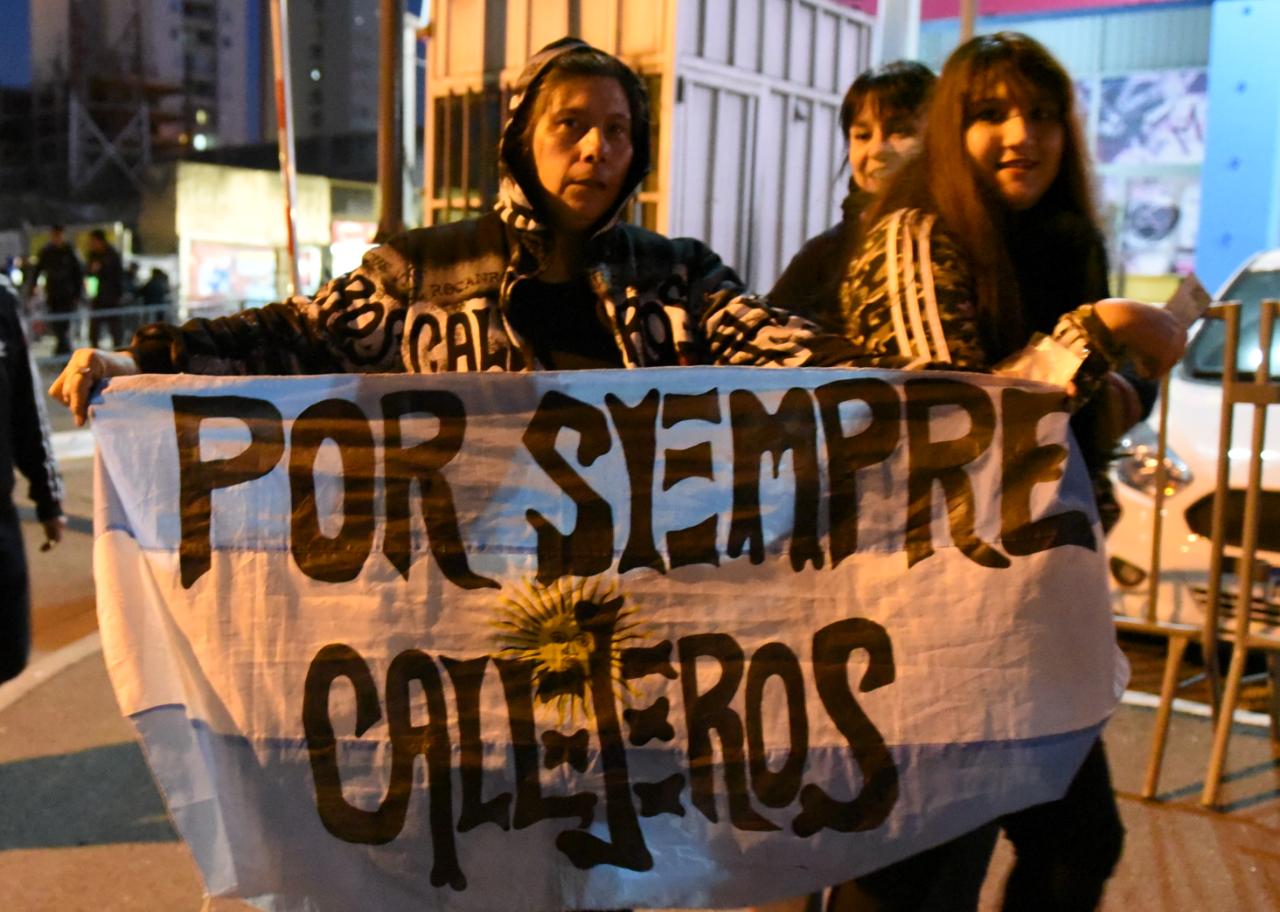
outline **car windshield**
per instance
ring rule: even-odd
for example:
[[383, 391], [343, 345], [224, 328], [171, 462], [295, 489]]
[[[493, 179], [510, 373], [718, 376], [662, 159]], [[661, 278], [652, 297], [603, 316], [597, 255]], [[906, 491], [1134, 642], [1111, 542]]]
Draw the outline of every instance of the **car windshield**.
[[[1242, 315], [1238, 353], [1238, 366], [1242, 378], [1251, 378], [1261, 361], [1261, 350], [1259, 342], [1260, 324], [1260, 301], [1268, 299], [1280, 299], [1280, 270], [1244, 271], [1228, 288], [1222, 299], [1242, 302]], [[1184, 360], [1185, 369], [1195, 378], [1220, 378], [1222, 374], [1226, 326], [1222, 321], [1212, 320], [1207, 322], [1191, 344]], [[1271, 357], [1271, 376], [1280, 378], [1280, 323], [1273, 333]]]

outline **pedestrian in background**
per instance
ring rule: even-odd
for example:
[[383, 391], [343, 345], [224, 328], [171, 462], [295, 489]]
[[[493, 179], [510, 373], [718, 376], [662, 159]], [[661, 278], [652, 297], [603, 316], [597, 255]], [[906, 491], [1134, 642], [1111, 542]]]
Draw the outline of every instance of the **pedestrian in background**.
[[24, 545], [17, 510], [12, 497], [15, 484], [14, 468], [20, 470], [29, 482], [28, 493], [34, 504], [46, 538], [45, 550], [61, 540], [63, 524], [61, 505], [62, 492], [60, 478], [54, 461], [42, 399], [38, 397], [35, 371], [19, 314], [19, 300], [8, 280], [0, 277], [0, 683], [17, 676], [26, 665], [30, 647], [30, 596]]
[[70, 354], [70, 320], [83, 291], [83, 267], [73, 247], [66, 241], [64, 226], [52, 225], [50, 239], [41, 249], [26, 281], [27, 295], [33, 294], [41, 274], [45, 276], [44, 294], [50, 326], [56, 339], [55, 354]]
[[[120, 255], [101, 229], [94, 229], [90, 234], [89, 244], [88, 273], [97, 278], [97, 290], [91, 305], [90, 336], [90, 347], [98, 347], [102, 328], [106, 328], [116, 348], [121, 347], [129, 341], [124, 337], [123, 320], [116, 310], [122, 306], [125, 289], [125, 272]], [[109, 312], [107, 316], [99, 316], [104, 312]]]
[[[126, 268], [123, 279], [123, 288], [122, 305], [127, 308], [136, 308], [141, 305], [140, 290], [141, 292], [140, 267], [138, 261], [131, 261]], [[131, 339], [133, 334], [142, 323], [140, 311], [122, 315], [120, 322], [121, 326], [121, 336], [113, 339], [117, 347], [123, 346]]]
[[146, 310], [144, 322], [152, 322], [163, 319], [167, 316], [171, 293], [169, 278], [168, 274], [161, 268], [153, 267], [147, 280], [138, 291], [139, 302]]

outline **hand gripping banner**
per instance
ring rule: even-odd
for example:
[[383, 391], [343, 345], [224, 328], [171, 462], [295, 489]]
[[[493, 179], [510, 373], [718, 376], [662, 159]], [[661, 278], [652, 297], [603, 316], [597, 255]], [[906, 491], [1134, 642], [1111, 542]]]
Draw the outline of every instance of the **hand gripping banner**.
[[947, 840], [1010, 811], [1060, 796], [1115, 703], [1127, 671], [1114, 643], [1091, 487], [1070, 440], [1061, 391], [983, 375], [816, 369], [682, 368], [525, 374], [274, 378], [140, 377], [113, 381], [93, 410], [99, 458], [95, 569], [104, 651], [116, 693], [212, 895], [241, 896], [266, 910], [531, 910], [735, 906], [797, 894], [864, 873]]

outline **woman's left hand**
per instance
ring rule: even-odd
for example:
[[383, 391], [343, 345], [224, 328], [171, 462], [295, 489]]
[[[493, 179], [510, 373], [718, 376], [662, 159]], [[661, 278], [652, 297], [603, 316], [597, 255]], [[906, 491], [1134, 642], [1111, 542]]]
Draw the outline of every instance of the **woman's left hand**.
[[66, 521], [64, 516], [61, 515], [41, 521], [45, 536], [45, 540], [40, 549], [44, 553], [50, 550], [62, 540]]
[[1140, 372], [1149, 378], [1157, 378], [1167, 373], [1182, 356], [1186, 347], [1186, 329], [1177, 318], [1159, 307], [1128, 299], [1112, 298], [1099, 301], [1094, 306], [1094, 313], [1109, 329], [1115, 341], [1129, 353]]

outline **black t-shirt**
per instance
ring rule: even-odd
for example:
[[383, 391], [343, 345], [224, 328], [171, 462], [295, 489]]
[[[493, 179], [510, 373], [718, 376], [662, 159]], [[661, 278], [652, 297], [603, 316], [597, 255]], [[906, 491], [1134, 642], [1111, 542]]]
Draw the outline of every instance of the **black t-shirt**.
[[563, 370], [623, 367], [623, 363], [616, 342], [597, 314], [597, 300], [585, 278], [559, 283], [550, 283], [535, 279], [527, 279], [517, 287], [509, 304], [509, 318], [513, 327], [531, 344], [540, 363], [547, 369]]

